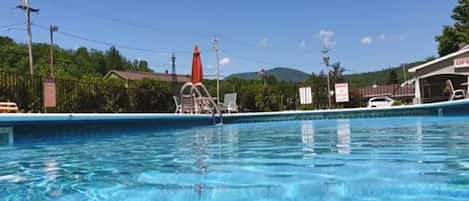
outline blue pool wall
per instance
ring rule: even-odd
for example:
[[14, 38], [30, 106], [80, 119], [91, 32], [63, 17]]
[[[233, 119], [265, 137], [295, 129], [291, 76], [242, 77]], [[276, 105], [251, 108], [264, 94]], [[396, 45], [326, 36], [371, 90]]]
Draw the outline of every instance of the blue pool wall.
[[[23, 113], [21, 114], [0, 114], [0, 127], [14, 127], [15, 129], [28, 128], [36, 128], [47, 127], [51, 128], [66, 127], [75, 125], [86, 126], [102, 126], [106, 127], [121, 126], [128, 127], [149, 126], [167, 128], [176, 128], [190, 126], [213, 125], [215, 121], [220, 123], [220, 117], [206, 114], [193, 115], [189, 114], [27, 114]], [[462, 100], [458, 101], [427, 104], [408, 106], [400, 106], [385, 108], [360, 108], [348, 109], [326, 110], [304, 111], [269, 112], [249, 113], [223, 114], [223, 123], [227, 124], [232, 123], [242, 123], [272, 121], [305, 120], [326, 119], [376, 118], [382, 117], [403, 116], [442, 116], [469, 115], [469, 100]]]

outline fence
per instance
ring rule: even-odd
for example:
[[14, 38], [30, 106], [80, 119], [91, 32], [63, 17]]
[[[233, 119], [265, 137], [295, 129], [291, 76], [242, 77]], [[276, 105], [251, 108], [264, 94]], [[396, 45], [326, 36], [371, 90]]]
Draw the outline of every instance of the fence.
[[[170, 84], [157, 81], [143, 81], [138, 86], [132, 87], [126, 87], [125, 83], [114, 80], [85, 81], [61, 79], [55, 79], [56, 87], [57, 106], [54, 108], [48, 108], [47, 112], [101, 112], [105, 113], [122, 112], [170, 112], [174, 106], [172, 100], [172, 92]], [[22, 75], [17, 73], [11, 72], [0, 71], [0, 97], [1, 101], [12, 101], [17, 103], [21, 112], [44, 112], [43, 101], [43, 82], [45, 78], [41, 76]]]
[[[144, 80], [127, 87], [126, 83], [115, 80], [107, 80], [85, 81], [55, 78], [57, 99], [56, 98], [57, 108], [47, 108], [47, 112], [62, 112], [67, 113], [72, 112], [99, 113], [130, 112], [172, 112], [175, 107], [172, 97], [176, 87], [169, 82], [165, 82], [150, 80]], [[327, 83], [325, 79], [310, 83], [296, 83], [288, 82], [266, 83], [258, 81], [238, 81], [234, 82], [229, 80], [223, 81], [221, 94], [234, 92], [239, 94], [237, 102], [241, 112], [254, 111], [270, 111], [304, 109], [321, 109], [328, 108]], [[25, 75], [12, 72], [0, 71], [0, 101], [11, 101], [16, 102], [22, 112], [46, 112], [43, 103], [43, 85], [44, 77]], [[344, 103], [335, 103], [335, 94], [331, 96], [333, 108], [349, 108], [366, 106], [368, 99], [372, 97], [387, 96], [404, 103], [410, 103], [414, 96], [414, 84], [407, 85], [384, 83], [380, 84], [366, 85], [358, 83], [348, 83], [349, 101]], [[313, 104], [300, 106], [299, 101], [298, 87], [307, 86], [311, 87]], [[207, 86], [212, 94], [216, 94], [214, 83], [207, 81]], [[334, 90], [334, 82], [332, 82], [330, 90]]]
[[[396, 83], [377, 83], [372, 85], [368, 85], [357, 83], [348, 83], [348, 92], [349, 100], [348, 102], [338, 103], [336, 102], [335, 93], [332, 93], [331, 98], [331, 108], [347, 108], [362, 107], [366, 106], [369, 99], [373, 97], [387, 96], [397, 101], [401, 102], [405, 104], [411, 103], [414, 97], [415, 92], [414, 83], [404, 85]], [[304, 86], [311, 87], [313, 96], [313, 104], [307, 106], [303, 106], [303, 108], [314, 109], [323, 109], [328, 108], [327, 89], [327, 82], [323, 82], [325, 83], [316, 84], [316, 86], [307, 84], [301, 85]], [[335, 92], [335, 83], [331, 83], [331, 90]], [[347, 83], [345, 82], [339, 82], [342, 83]]]

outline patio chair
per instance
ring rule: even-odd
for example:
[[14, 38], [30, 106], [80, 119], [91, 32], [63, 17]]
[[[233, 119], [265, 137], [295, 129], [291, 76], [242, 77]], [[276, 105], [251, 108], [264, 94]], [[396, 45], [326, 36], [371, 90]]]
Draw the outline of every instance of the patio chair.
[[236, 93], [228, 93], [224, 95], [224, 97], [223, 102], [221, 106], [222, 110], [227, 112], [229, 113], [234, 112], [238, 112], [238, 107], [236, 103], [237, 95]]
[[195, 108], [194, 97], [191, 95], [185, 95], [181, 96], [181, 112], [184, 113], [188, 113], [193, 114], [195, 112]]
[[459, 89], [455, 90], [453, 86], [452, 81], [448, 79], [446, 82], [447, 86], [449, 87], [450, 93], [449, 101], [457, 100], [460, 99], [464, 99], [466, 97], [466, 93], [463, 89]]
[[174, 113], [182, 113], [182, 107], [181, 102], [179, 98], [180, 97], [174, 96], [173, 97], [175, 104], [176, 108]]

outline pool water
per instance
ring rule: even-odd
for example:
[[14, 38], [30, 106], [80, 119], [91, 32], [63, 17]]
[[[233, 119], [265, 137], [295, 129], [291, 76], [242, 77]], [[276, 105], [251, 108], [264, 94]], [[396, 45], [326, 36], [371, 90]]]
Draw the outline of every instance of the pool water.
[[34, 138], [29, 134], [18, 134], [13, 145], [0, 145], [0, 200], [133, 200], [137, 201], [156, 200], [175, 201], [212, 200], [221, 201], [286, 200], [290, 201], [333, 200], [391, 200], [395, 201], [406, 200], [469, 200], [469, 117], [403, 117], [397, 118], [295, 121], [238, 124], [175, 129], [136, 128], [104, 129], [93, 129], [75, 128], [61, 134], [44, 131], [30, 131], [37, 134]]

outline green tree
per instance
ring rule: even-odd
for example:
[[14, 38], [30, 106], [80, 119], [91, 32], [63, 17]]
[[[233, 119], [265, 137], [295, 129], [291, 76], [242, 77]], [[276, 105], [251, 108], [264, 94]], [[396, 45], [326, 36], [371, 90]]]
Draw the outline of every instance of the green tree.
[[345, 71], [346, 70], [342, 67], [340, 62], [337, 62], [331, 65], [332, 70], [330, 72], [330, 79], [332, 84], [334, 83], [338, 83], [346, 81], [343, 75], [343, 74]]
[[119, 51], [113, 46], [108, 50], [106, 51], [105, 58], [106, 69], [109, 70], [125, 70], [125, 67], [128, 65], [125, 65], [125, 62]]
[[398, 76], [397, 78], [397, 73], [393, 70], [394, 71], [390, 71], [389, 75], [389, 79], [388, 83], [392, 84], [396, 84], [399, 83]]
[[132, 90], [135, 90], [135, 98], [132, 102], [136, 105], [135, 109], [140, 112], [167, 112], [174, 111], [174, 103], [172, 97], [171, 88], [169, 83], [156, 80], [144, 79], [137, 83], [137, 88]]
[[443, 30], [441, 35], [436, 37], [437, 42], [439, 42], [438, 51], [440, 56], [444, 56], [460, 49], [461, 46], [469, 44], [469, 0], [459, 0], [457, 6], [453, 9], [453, 13], [452, 18], [455, 22], [453, 26], [444, 26]]

